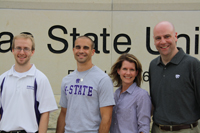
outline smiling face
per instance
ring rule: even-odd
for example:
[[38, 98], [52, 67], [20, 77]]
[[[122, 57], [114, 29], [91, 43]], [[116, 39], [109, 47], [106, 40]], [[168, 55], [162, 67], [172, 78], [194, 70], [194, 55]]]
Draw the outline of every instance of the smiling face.
[[28, 66], [29, 68], [31, 56], [34, 54], [34, 50], [32, 50], [32, 41], [30, 39], [24, 38], [16, 38], [14, 44], [14, 49], [13, 47], [12, 52], [15, 58], [15, 65], [20, 66]]
[[176, 46], [177, 38], [177, 33], [176, 33], [172, 24], [168, 22], [161, 22], [155, 26], [154, 31], [154, 44], [156, 47], [156, 48], [159, 52], [162, 58], [163, 57], [167, 57], [171, 59], [177, 52], [178, 51]]
[[138, 73], [137, 69], [136, 71], [135, 63], [131, 62], [125, 60], [125, 61], [122, 62], [122, 65], [120, 69], [117, 70], [119, 71], [117, 71], [120, 76], [120, 77], [122, 81], [122, 86], [128, 86], [132, 85], [134, 80]]
[[81, 64], [90, 62], [91, 64], [91, 58], [94, 54], [95, 50], [92, 47], [92, 43], [90, 39], [89, 41], [89, 39], [85, 37], [80, 37], [82, 38], [78, 38], [75, 42], [75, 45], [73, 49], [74, 56], [78, 63], [82, 63]]

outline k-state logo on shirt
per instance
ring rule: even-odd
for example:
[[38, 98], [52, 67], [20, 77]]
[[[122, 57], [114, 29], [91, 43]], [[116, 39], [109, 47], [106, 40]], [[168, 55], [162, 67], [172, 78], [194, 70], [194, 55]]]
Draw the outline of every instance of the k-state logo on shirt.
[[68, 94], [71, 95], [81, 95], [92, 96], [93, 88], [92, 86], [82, 85], [68, 85], [70, 86], [65, 86], [65, 94], [68, 95]]
[[180, 76], [181, 75], [177, 74], [175, 76], [176, 79], [180, 78]]
[[28, 84], [27, 89], [29, 89], [34, 90], [34, 86], [29, 86]]

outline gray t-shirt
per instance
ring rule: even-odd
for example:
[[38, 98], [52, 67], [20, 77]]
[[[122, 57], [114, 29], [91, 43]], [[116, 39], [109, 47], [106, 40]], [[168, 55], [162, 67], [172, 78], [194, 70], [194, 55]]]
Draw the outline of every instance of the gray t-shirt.
[[[109, 76], [96, 66], [93, 66], [92, 68], [88, 70], [83, 72], [79, 72], [76, 70], [67, 76], [63, 78], [62, 84], [61, 87], [61, 96], [60, 103], [59, 103], [62, 107], [67, 108], [67, 112], [65, 120], [66, 123], [65, 128], [65, 133], [75, 133], [98, 133], [99, 126], [101, 121], [100, 108], [106, 106], [115, 105], [113, 91], [113, 85], [111, 80]], [[79, 81], [80, 78], [83, 78], [83, 81]]]

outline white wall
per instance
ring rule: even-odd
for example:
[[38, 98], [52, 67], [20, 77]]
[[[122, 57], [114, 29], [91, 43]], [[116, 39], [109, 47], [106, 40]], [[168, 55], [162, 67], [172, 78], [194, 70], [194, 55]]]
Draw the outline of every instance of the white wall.
[[[0, 0], [0, 59], [1, 63], [0, 68], [0, 74], [11, 68], [14, 63], [14, 59], [12, 53], [9, 51], [4, 53], [2, 52], [10, 48], [10, 36], [20, 34], [18, 33], [26, 31], [33, 34], [36, 42], [36, 51], [31, 61], [39, 69], [46, 74], [49, 79], [55, 94], [60, 94], [60, 87], [62, 78], [68, 74], [68, 70], [72, 70], [76, 69], [76, 61], [74, 60], [72, 51], [73, 37], [74, 30], [81, 35], [88, 34], [97, 36], [98, 49], [95, 50], [100, 51], [94, 55], [93, 60], [94, 64], [100, 67], [104, 71], [109, 72], [111, 66], [119, 56], [119, 51], [124, 51], [129, 48], [131, 53], [138, 57], [143, 66], [143, 72], [148, 71], [149, 62], [154, 58], [158, 56], [153, 54], [147, 50], [147, 43], [151, 50], [156, 51], [153, 42], [152, 31], [154, 26], [159, 22], [165, 20], [171, 21], [175, 26], [178, 35], [187, 36], [191, 39], [187, 46], [190, 46], [189, 54], [200, 59], [199, 52], [195, 54], [195, 49], [199, 51], [199, 48], [195, 48], [195, 45], [200, 46], [198, 41], [200, 32], [196, 27], [200, 27], [200, 0], [170, 0], [166, 1], [156, 0], [143, 0], [139, 2], [136, 0], [113, 0], [75, 0]], [[179, 37], [177, 45], [186, 51], [186, 41], [185, 37]], [[61, 53], [52, 53], [49, 49], [47, 44], [51, 44], [52, 48], [59, 51], [68, 44], [68, 49]], [[126, 42], [129, 37], [131, 41], [130, 45], [118, 45], [119, 42]], [[50, 36], [50, 32], [54, 36], [61, 38], [63, 42], [54, 39]], [[142, 88], [148, 90], [148, 82], [143, 82]], [[147, 41], [147, 37], [150, 37], [150, 42]], [[151, 32], [147, 35], [147, 31]], [[121, 36], [116, 40], [117, 36]], [[52, 32], [49, 31], [53, 28]]]

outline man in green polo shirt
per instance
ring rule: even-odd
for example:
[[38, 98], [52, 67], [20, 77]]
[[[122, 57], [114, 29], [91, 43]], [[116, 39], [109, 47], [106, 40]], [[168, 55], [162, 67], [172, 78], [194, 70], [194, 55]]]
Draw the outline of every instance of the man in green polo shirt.
[[176, 46], [177, 38], [177, 33], [174, 28], [173, 24], [167, 21], [162, 21], [155, 26], [153, 31], [154, 37], [154, 43], [156, 48], [159, 52], [160, 56], [151, 61], [149, 69], [150, 77], [150, 94], [152, 99], [152, 103], [154, 107], [153, 116], [153, 120], [152, 133], [199, 133], [200, 131], [198, 128], [198, 121], [200, 118], [200, 61], [197, 59], [188, 55], [180, 48]]

